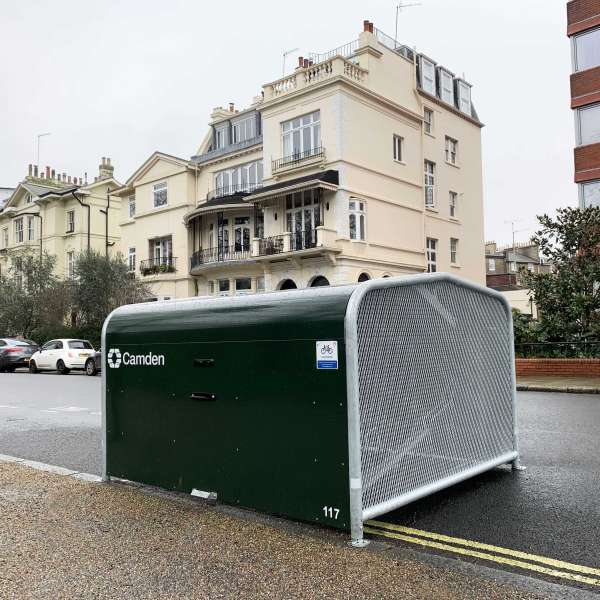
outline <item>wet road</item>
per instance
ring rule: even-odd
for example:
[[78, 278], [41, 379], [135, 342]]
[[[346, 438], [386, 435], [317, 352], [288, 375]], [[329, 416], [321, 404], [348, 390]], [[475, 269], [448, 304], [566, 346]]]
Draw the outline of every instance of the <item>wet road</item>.
[[74, 373], [64, 376], [52, 373], [31, 375], [23, 370], [12, 374], [0, 374], [0, 453], [66, 467], [74, 470], [97, 474], [101, 474], [101, 446], [100, 429], [101, 423], [100, 400], [101, 376], [88, 377], [81, 373]]
[[522, 461], [528, 470], [514, 473], [504, 466], [378, 518], [381, 521], [521, 551], [597, 568], [600, 562], [600, 395], [589, 395], [527, 392], [519, 394], [519, 424]]

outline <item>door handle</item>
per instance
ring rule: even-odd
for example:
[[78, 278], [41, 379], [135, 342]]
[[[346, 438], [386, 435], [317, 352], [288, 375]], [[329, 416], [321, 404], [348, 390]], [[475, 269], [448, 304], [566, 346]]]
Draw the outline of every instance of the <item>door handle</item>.
[[210, 367], [214, 366], [214, 359], [202, 359], [196, 358], [198, 359], [194, 359], [193, 363], [194, 367]]
[[190, 396], [191, 401], [192, 400], [205, 401], [215, 401], [217, 396], [213, 393], [207, 392], [193, 392]]

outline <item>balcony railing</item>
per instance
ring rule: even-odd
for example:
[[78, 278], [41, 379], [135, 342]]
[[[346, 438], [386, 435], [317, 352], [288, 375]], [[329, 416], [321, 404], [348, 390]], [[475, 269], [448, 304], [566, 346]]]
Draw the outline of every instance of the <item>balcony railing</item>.
[[244, 184], [234, 184], [217, 188], [208, 192], [207, 197], [207, 201], [236, 195], [243, 196], [247, 195], [263, 186], [261, 183], [250, 184], [246, 183]]
[[325, 149], [321, 146], [319, 147], [295, 153], [291, 155], [272, 161], [272, 171], [276, 171], [285, 168], [297, 165], [310, 159], [324, 157], [325, 153]]
[[199, 266], [219, 262], [225, 262], [245, 260], [251, 257], [251, 250], [249, 245], [237, 244], [230, 246], [209, 248], [200, 250], [193, 253], [190, 260], [190, 267], [193, 269]]
[[172, 273], [176, 272], [176, 264], [177, 258], [170, 256], [164, 256], [162, 257], [153, 258], [146, 260], [140, 261], [140, 273], [144, 276]]
[[316, 247], [317, 243], [317, 233], [315, 229], [306, 229], [308, 230], [298, 231], [291, 234], [290, 245], [290, 250], [295, 251], [307, 249]]
[[277, 254], [284, 252], [284, 236], [280, 235], [260, 239], [258, 247], [260, 256], [265, 256]]
[[230, 144], [223, 147], [211, 150], [201, 155], [193, 156], [192, 161], [198, 164], [202, 164], [230, 153], [243, 150], [250, 147], [260, 144], [263, 139], [261, 134], [257, 136], [243, 141]]

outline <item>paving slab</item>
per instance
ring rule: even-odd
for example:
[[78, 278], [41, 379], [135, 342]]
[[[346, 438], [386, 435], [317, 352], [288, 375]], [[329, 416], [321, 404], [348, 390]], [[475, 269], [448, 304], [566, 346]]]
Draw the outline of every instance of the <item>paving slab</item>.
[[533, 377], [529, 376], [525, 377], [517, 377], [517, 390], [522, 391], [555, 392], [592, 394], [600, 394], [600, 378], [596, 377], [571, 377], [549, 376], [539, 376]]

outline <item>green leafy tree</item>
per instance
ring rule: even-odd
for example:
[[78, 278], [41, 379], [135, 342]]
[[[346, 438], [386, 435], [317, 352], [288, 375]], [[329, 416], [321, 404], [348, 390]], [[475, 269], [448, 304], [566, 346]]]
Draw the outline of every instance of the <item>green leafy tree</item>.
[[600, 339], [600, 208], [559, 208], [555, 218], [545, 215], [538, 217], [541, 227], [532, 240], [539, 245], [541, 254], [553, 264], [552, 273], [523, 273], [523, 281], [531, 290], [541, 316], [541, 326], [547, 339], [553, 341]]
[[78, 325], [94, 328], [100, 330], [105, 319], [111, 311], [120, 306], [126, 304], [142, 302], [151, 296], [151, 291], [147, 285], [139, 280], [131, 277], [127, 264], [121, 254], [107, 258], [101, 253], [92, 250], [80, 254], [75, 261], [74, 277], [72, 284], [73, 314]]
[[70, 287], [54, 276], [55, 257], [47, 254], [41, 256], [25, 252], [12, 257], [11, 266], [7, 273], [0, 277], [0, 334], [5, 335], [22, 336], [27, 338], [34, 337], [36, 331], [43, 326], [61, 325], [70, 302]]

